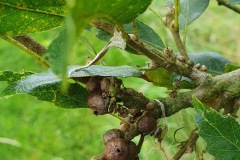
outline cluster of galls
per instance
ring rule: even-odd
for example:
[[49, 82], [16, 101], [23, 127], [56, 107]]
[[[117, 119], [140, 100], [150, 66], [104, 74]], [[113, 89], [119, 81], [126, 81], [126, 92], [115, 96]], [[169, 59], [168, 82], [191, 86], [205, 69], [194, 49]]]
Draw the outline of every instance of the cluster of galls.
[[102, 115], [107, 113], [111, 113], [115, 107], [116, 104], [118, 100], [116, 95], [115, 93], [120, 89], [122, 82], [122, 81], [114, 77], [107, 77], [93, 76], [95, 77], [91, 77], [86, 84], [86, 89], [90, 92], [90, 96], [88, 98], [88, 106], [92, 109], [94, 114], [97, 115]]
[[148, 114], [140, 116], [135, 122], [132, 117], [130, 117], [124, 118], [130, 123], [130, 122], [134, 124], [122, 124], [121, 124], [119, 129], [112, 129], [108, 131], [104, 134], [103, 139], [105, 146], [104, 152], [102, 156], [102, 159], [111, 160], [137, 160], [139, 159], [138, 155], [140, 151], [142, 143], [140, 140], [137, 146], [131, 139], [140, 134], [143, 136], [144, 135], [153, 135], [155, 132], [157, 128], [157, 121], [152, 115]]
[[139, 149], [135, 143], [124, 138], [124, 134], [121, 130], [117, 129], [111, 129], [104, 134], [103, 138], [105, 146], [103, 157], [108, 160], [137, 160], [138, 158]]
[[128, 109], [128, 111], [131, 116], [128, 116], [124, 118], [127, 123], [122, 123], [119, 128], [120, 129], [112, 129], [108, 131], [104, 134], [103, 139], [105, 146], [104, 152], [102, 156], [102, 159], [111, 160], [137, 160], [139, 159], [138, 155], [140, 151], [143, 141], [139, 141], [138, 145], [137, 145], [132, 141], [131, 141], [135, 136], [140, 135], [144, 137], [146, 135], [151, 135], [155, 137], [156, 136], [157, 126], [157, 120], [160, 114], [159, 112], [160, 111], [155, 109], [156, 104], [154, 101], [150, 101], [146, 106], [145, 110], [141, 111], [137, 109]]
[[[119, 129], [113, 129], [106, 132], [103, 137], [105, 147], [103, 155], [97, 159], [116, 160], [135, 160], [139, 159], [138, 156], [142, 143], [143, 142], [139, 142], [138, 145], [131, 141], [133, 138], [139, 135], [143, 136], [147, 135], [151, 135], [156, 136], [155, 133], [157, 129], [157, 119], [161, 116], [161, 111], [157, 105], [155, 101], [150, 101], [141, 94], [131, 89], [121, 87], [122, 85], [122, 81], [114, 77], [106, 77], [94, 76], [89, 79], [86, 84], [86, 89], [90, 92], [90, 96], [88, 98], [88, 105], [93, 111], [94, 115], [101, 115], [114, 112], [124, 119], [124, 123], [120, 124]], [[140, 101], [141, 103], [137, 102]]]

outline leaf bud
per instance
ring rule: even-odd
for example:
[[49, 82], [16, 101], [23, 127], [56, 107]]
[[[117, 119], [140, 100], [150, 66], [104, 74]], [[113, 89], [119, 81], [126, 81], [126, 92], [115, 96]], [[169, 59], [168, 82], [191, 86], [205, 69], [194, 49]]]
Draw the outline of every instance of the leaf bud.
[[130, 39], [134, 41], [137, 41], [137, 37], [133, 34], [128, 34]]
[[200, 69], [201, 66], [200, 63], [198, 63], [194, 66], [198, 69]]
[[204, 64], [203, 66], [202, 64], [201, 71], [206, 72], [207, 70], [207, 68]]
[[180, 55], [177, 57], [178, 61], [183, 62], [187, 61], [186, 60], [184, 56]]
[[189, 66], [189, 67], [193, 67], [194, 66], [194, 62], [190, 60], [187, 61], [189, 62], [187, 62]]
[[169, 26], [168, 25], [167, 17], [163, 17], [162, 20], [162, 21], [165, 26]]

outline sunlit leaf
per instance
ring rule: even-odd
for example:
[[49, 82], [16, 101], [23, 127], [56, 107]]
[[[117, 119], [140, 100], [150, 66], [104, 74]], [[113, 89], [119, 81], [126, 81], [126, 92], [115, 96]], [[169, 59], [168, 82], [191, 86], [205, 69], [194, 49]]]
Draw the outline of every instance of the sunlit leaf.
[[23, 79], [27, 76], [35, 73], [29, 72], [17, 73], [10, 71], [1, 71], [0, 74], [0, 81], [4, 81], [10, 84], [11, 83], [12, 83], [19, 80]]
[[221, 116], [219, 113], [212, 109], [208, 109], [208, 111], [206, 108], [200, 101], [195, 98], [193, 98], [193, 103], [197, 113], [195, 116], [195, 121], [197, 124], [199, 130], [198, 133], [207, 143], [207, 145], [206, 149], [210, 154], [214, 155], [217, 159], [222, 160], [235, 160], [239, 159], [240, 155], [240, 125], [236, 122], [234, 118], [228, 115], [229, 116]]
[[20, 35], [30, 33], [43, 31], [58, 27], [64, 24], [64, 15], [65, 17], [67, 11], [65, 6], [65, 2], [62, 0], [46, 0], [36, 1], [22, 0], [20, 1], [1, 1], [0, 4], [0, 35], [8, 35], [6, 36]]

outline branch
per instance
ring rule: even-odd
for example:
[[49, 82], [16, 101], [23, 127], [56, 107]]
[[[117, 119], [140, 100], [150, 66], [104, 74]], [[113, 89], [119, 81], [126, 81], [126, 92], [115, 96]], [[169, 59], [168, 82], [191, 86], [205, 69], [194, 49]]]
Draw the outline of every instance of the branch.
[[[165, 113], [167, 117], [172, 115], [176, 113], [182, 109], [193, 107], [192, 100], [193, 96], [197, 98], [201, 101], [210, 105], [214, 107], [213, 108], [221, 106], [221, 107], [225, 107], [227, 106], [228, 113], [234, 114], [235, 116], [236, 109], [235, 111], [233, 105], [228, 104], [236, 101], [240, 96], [240, 69], [239, 69], [232, 72], [221, 75], [214, 77], [211, 81], [200, 86], [196, 88], [191, 91], [182, 93], [178, 93], [176, 97], [174, 98], [169, 97], [167, 98], [160, 98], [159, 100], [164, 104], [165, 108]], [[227, 104], [225, 103], [230, 102]], [[219, 110], [220, 108], [216, 109]]]
[[46, 48], [33, 39], [29, 36], [28, 35], [24, 35], [22, 36], [18, 36], [12, 37], [16, 40], [22, 44], [27, 48], [32, 51], [38, 54], [38, 55], [42, 55], [46, 50]]
[[[126, 41], [127, 45], [135, 50], [140, 55], [144, 55], [166, 69], [189, 78], [195, 82], [199, 86], [192, 91], [182, 93], [178, 93], [176, 97], [172, 98], [171, 97], [165, 98], [158, 98], [164, 104], [165, 108], [166, 116], [170, 116], [181, 110], [186, 108], [193, 107], [192, 102], [192, 96], [194, 96], [199, 99], [199, 100], [212, 106], [224, 106], [218, 104], [224, 104], [224, 100], [230, 101], [234, 101], [235, 99], [239, 98], [240, 94], [240, 70], [236, 70], [232, 72], [217, 76], [213, 77], [209, 74], [205, 72], [198, 70], [198, 68], [190, 61], [184, 60], [186, 59], [177, 58], [170, 48], [166, 48], [163, 52], [156, 49], [147, 45], [136, 39], [129, 36]], [[114, 31], [114, 25], [98, 20], [92, 21], [92, 25], [112, 35]], [[220, 95], [228, 95], [223, 99], [219, 98]], [[229, 109], [229, 113], [233, 114], [232, 109]], [[141, 103], [140, 101], [136, 99], [137, 103]], [[234, 107], [231, 105], [226, 105], [229, 107]], [[144, 107], [144, 105], [141, 106]]]
[[189, 60], [185, 46], [182, 40], [181, 39], [179, 32], [179, 28], [178, 21], [175, 20], [178, 20], [179, 8], [179, 2], [178, 0], [174, 0], [177, 1], [175, 8], [174, 10], [173, 6], [169, 6], [165, 9], [167, 10], [166, 17], [163, 17], [162, 22], [163, 20], [164, 25], [169, 29], [174, 39], [176, 45], [180, 54], [188, 60]]
[[223, 5], [228, 8], [234, 11], [239, 14], [240, 14], [240, 7], [239, 7], [228, 2], [224, 0], [217, 0], [218, 4], [219, 5]]
[[[197, 85], [199, 85], [203, 84], [205, 80], [210, 79], [212, 79], [210, 75], [204, 72], [199, 71], [196, 67], [193, 67], [193, 63], [189, 60], [184, 59], [184, 60], [180, 59], [176, 59], [176, 54], [174, 54], [170, 48], [166, 48], [163, 52], [156, 49], [143, 43], [137, 39], [131, 36], [130, 35], [126, 41], [127, 45], [135, 50], [140, 55], [144, 55], [158, 64], [158, 66], [162, 66], [168, 70], [184, 76], [189, 78], [194, 81]], [[114, 31], [114, 25], [98, 20], [94, 20], [93, 22], [92, 20], [92, 25], [112, 35], [113, 35]], [[123, 33], [124, 36], [127, 33]]]
[[[238, 109], [240, 109], [235, 105], [239, 105], [240, 89], [240, 69], [232, 72], [217, 76], [213, 78], [213, 80], [198, 87], [190, 91], [186, 92], [177, 93], [176, 97], [159, 98], [158, 100], [163, 104], [164, 108], [165, 116], [168, 117], [178, 112], [183, 109], [193, 107], [192, 101], [192, 97], [196, 97], [201, 101], [211, 106], [215, 109], [218, 110], [224, 107], [225, 111], [225, 114], [229, 113], [235, 116]], [[152, 104], [152, 108], [158, 108], [154, 112], [158, 114], [158, 118], [161, 118], [163, 115], [163, 111], [159, 105], [159, 104], [154, 101], [150, 101], [143, 95], [137, 92], [132, 89], [126, 89], [121, 91], [122, 99], [125, 106], [132, 108], [141, 109], [145, 110], [147, 102]]]

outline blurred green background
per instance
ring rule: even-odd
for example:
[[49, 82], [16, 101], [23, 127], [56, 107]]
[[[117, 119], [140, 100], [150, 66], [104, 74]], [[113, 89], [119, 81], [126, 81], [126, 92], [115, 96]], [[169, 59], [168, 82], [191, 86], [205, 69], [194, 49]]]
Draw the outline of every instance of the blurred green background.
[[[118, 128], [120, 121], [109, 115], [99, 116], [94, 116], [89, 109], [73, 109], [71, 110], [59, 108], [50, 103], [40, 101], [33, 97], [26, 95], [18, 95], [12, 97], [0, 99], [0, 159], [7, 160], [70, 160], [89, 159], [93, 156], [102, 154], [103, 146], [102, 137], [103, 133], [112, 128]], [[235, 64], [239, 64], [240, 41], [238, 41], [240, 30], [239, 24], [240, 16], [232, 11], [224, 7], [218, 6], [215, 1], [211, 1], [207, 11], [204, 12], [199, 19], [193, 22], [188, 28], [187, 45], [187, 49], [189, 53], [196, 53], [206, 51], [216, 52], [223, 55]], [[0, 71], [9, 70], [19, 72], [23, 70], [38, 72], [44, 71], [31, 57], [17, 48], [0, 38]], [[185, 128], [179, 131], [176, 137], [179, 141], [185, 140], [188, 136], [189, 132], [195, 125], [193, 121], [194, 109], [189, 109], [182, 111], [167, 119], [169, 131], [162, 145], [168, 157], [172, 157], [177, 150], [177, 144], [174, 140], [173, 135], [174, 131], [179, 128], [185, 126]], [[115, 48], [111, 48], [107, 55], [101, 61], [110, 66], [127, 65], [135, 66], [138, 65], [143, 67], [147, 65], [148, 59], [144, 57], [133, 55]], [[122, 79], [126, 87], [130, 87], [142, 92], [150, 98], [165, 97], [166, 88], [157, 87], [140, 79], [132, 78]], [[165, 30], [160, 20], [149, 10], [139, 17], [142, 21], [151, 26], [161, 37], [165, 44], [176, 50], [171, 37]], [[140, 159], [150, 160], [155, 159], [166, 159], [158, 144], [153, 138], [149, 137], [145, 140], [140, 156]], [[84, 65], [88, 56], [93, 57], [83, 45], [79, 43], [70, 59], [70, 63]], [[29, 34], [42, 44], [47, 47], [57, 35], [60, 28], [46, 32]], [[87, 31], [83, 33], [90, 41], [98, 52], [107, 43], [96, 39], [94, 33]], [[151, 6], [155, 11], [159, 12], [164, 9], [163, 3], [155, 0]], [[195, 153], [185, 155], [182, 159], [191, 160], [195, 158]], [[200, 139], [199, 151], [205, 147], [205, 143]], [[6, 83], [0, 82], [0, 92], [6, 87]], [[209, 154], [208, 159], [212, 158]]]

